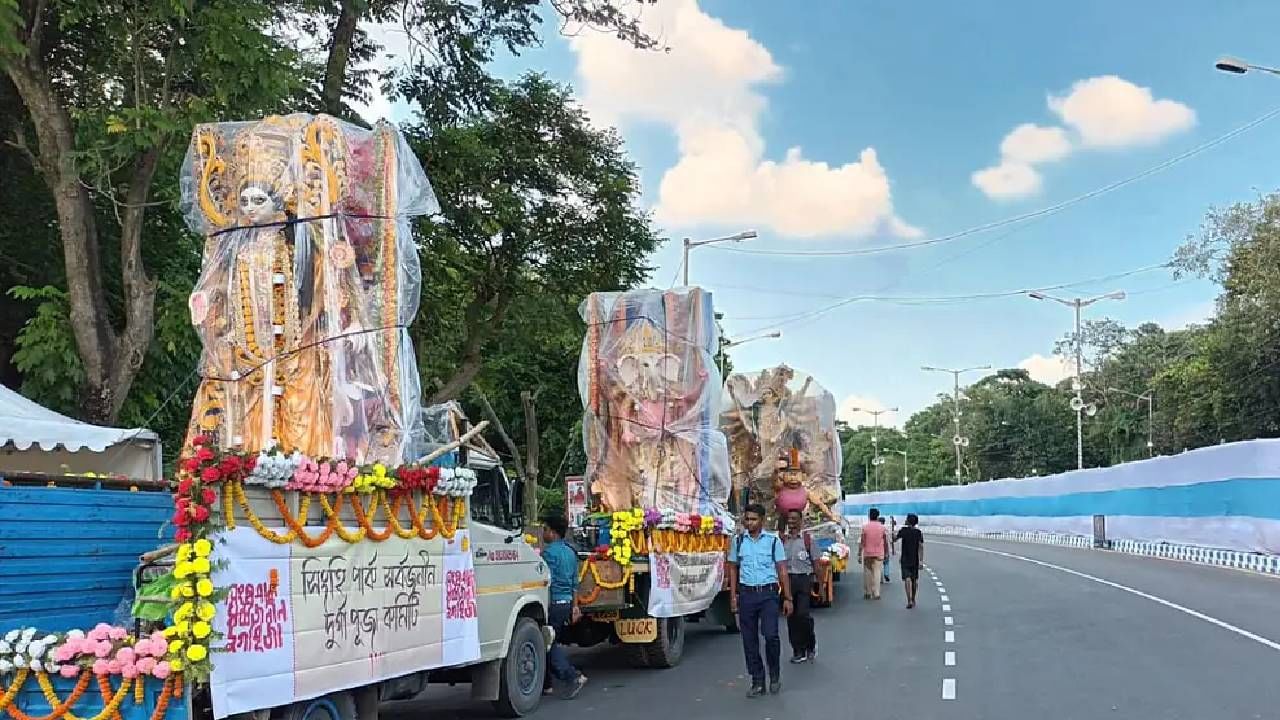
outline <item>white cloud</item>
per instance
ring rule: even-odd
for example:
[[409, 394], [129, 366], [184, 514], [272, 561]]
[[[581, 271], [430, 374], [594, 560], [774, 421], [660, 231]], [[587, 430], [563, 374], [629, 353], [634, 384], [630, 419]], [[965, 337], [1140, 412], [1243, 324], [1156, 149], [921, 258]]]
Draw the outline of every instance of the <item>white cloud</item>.
[[836, 165], [805, 157], [801, 147], [791, 147], [781, 160], [768, 160], [758, 123], [768, 106], [758, 87], [780, 81], [784, 74], [768, 50], [750, 35], [702, 12], [696, 0], [667, 0], [645, 7], [641, 25], [671, 48], [666, 52], [639, 52], [606, 34], [584, 33], [570, 41], [577, 56], [584, 101], [598, 122], [619, 125], [629, 122], [656, 122], [670, 127], [677, 135], [680, 158], [661, 178], [655, 215], [659, 222], [683, 228], [698, 224], [753, 226], [783, 235], [804, 237], [843, 234], [866, 236], [882, 233], [914, 238], [922, 233], [894, 214], [889, 180], [873, 149], [863, 149], [857, 161]]
[[1059, 356], [1046, 356], [1039, 354], [1034, 354], [1019, 363], [1017, 367], [1027, 371], [1032, 379], [1051, 386], [1055, 386], [1063, 380], [1074, 375], [1072, 362]]
[[1003, 159], [1031, 164], [1058, 160], [1067, 156], [1072, 148], [1066, 132], [1061, 127], [1039, 126], [1032, 123], [1024, 123], [1013, 130], [1003, 139], [1000, 148]]
[[[874, 424], [873, 416], [867, 412], [860, 411], [878, 411], [887, 409], [885, 405], [877, 399], [856, 394], [847, 396], [837, 407], [836, 418], [847, 423], [852, 426], [870, 426]], [[905, 417], [899, 412], [887, 412], [880, 415], [879, 421], [881, 426], [890, 427], [897, 427]]]
[[1166, 331], [1173, 331], [1186, 329], [1191, 326], [1205, 324], [1216, 315], [1217, 308], [1215, 300], [1207, 300], [1171, 313], [1158, 322]]
[[992, 199], [1012, 199], [1036, 194], [1042, 187], [1042, 177], [1036, 165], [1062, 160], [1079, 148], [1119, 148], [1154, 144], [1195, 124], [1195, 113], [1187, 106], [1172, 100], [1155, 99], [1151, 91], [1118, 77], [1108, 75], [1077, 81], [1066, 95], [1050, 95], [1047, 100], [1048, 107], [1067, 127], [1021, 124], [1008, 133], [1001, 142], [999, 163], [973, 172], [971, 182]]
[[1042, 184], [1041, 176], [1033, 167], [1023, 162], [1006, 159], [997, 165], [973, 172], [971, 181], [989, 197], [999, 199], [1024, 197], [1038, 192]]
[[1154, 144], [1175, 133], [1186, 130], [1195, 125], [1195, 111], [1183, 104], [1169, 99], [1155, 99], [1150, 89], [1109, 74], [1076, 82], [1066, 96], [1049, 96], [1048, 106], [1067, 125], [1077, 132], [1084, 145], [1092, 147], [1113, 148]]

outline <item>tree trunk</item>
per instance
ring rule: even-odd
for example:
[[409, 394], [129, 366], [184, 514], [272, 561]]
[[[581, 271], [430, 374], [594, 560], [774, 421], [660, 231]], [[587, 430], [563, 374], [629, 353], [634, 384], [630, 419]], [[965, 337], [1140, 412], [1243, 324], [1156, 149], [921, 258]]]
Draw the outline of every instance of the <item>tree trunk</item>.
[[142, 259], [141, 247], [147, 200], [164, 144], [162, 140], [141, 155], [135, 164], [126, 195], [126, 204], [122, 220], [121, 253], [121, 267], [124, 296], [126, 325], [118, 343], [113, 361], [111, 380], [111, 420], [116, 418], [142, 365], [153, 336], [156, 283], [147, 276]]
[[457, 399], [469, 387], [483, 367], [482, 353], [484, 345], [491, 336], [496, 328], [500, 327], [510, 302], [510, 294], [504, 294], [498, 298], [495, 308], [490, 317], [482, 321], [479, 317], [481, 309], [485, 303], [482, 299], [478, 298], [469, 306], [465, 314], [465, 327], [467, 334], [460, 363], [452, 376], [439, 387], [430, 400], [431, 405]]
[[343, 92], [346, 85], [347, 68], [350, 60], [351, 50], [360, 17], [368, 10], [368, 0], [342, 0], [339, 15], [332, 32], [321, 96], [321, 108], [325, 113], [340, 117], [343, 113]]
[[524, 485], [524, 511], [527, 523], [535, 523], [538, 518], [538, 503], [540, 438], [538, 428], [535, 403], [535, 394], [527, 390], [521, 392], [521, 402], [524, 416], [526, 441], [525, 453], [526, 467], [523, 479]]
[[19, 59], [10, 55], [0, 56], [0, 64], [17, 89], [34, 125], [38, 142], [37, 167], [53, 195], [63, 248], [72, 328], [85, 377], [82, 407], [84, 419], [95, 422], [111, 422], [119, 405], [114, 396], [113, 378], [117, 339], [108, 319], [107, 306], [99, 266], [99, 250], [93, 204], [75, 166], [75, 136], [70, 116], [59, 102], [38, 52], [30, 52]]

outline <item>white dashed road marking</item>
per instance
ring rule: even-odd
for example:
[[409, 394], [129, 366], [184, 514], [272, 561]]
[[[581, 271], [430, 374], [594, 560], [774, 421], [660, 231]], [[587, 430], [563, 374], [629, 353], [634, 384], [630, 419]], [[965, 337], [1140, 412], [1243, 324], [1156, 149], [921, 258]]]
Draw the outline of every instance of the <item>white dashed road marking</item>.
[[956, 681], [952, 678], [947, 678], [943, 680], [942, 689], [942, 700], [955, 700], [956, 696]]
[[945, 666], [951, 667], [956, 665], [956, 655], [955, 651], [946, 651], [944, 657], [944, 662]]
[[942, 607], [942, 611], [945, 612], [951, 612], [951, 605], [949, 604], [943, 604]]
[[1200, 612], [1148, 593], [1102, 578], [1051, 563], [1011, 553], [957, 543], [940, 543], [1023, 561], [1055, 570], [1135, 595], [1201, 620], [1280, 652], [1280, 643]]
[[947, 630], [945, 633], [945, 642], [952, 645], [955, 641], [955, 632], [952, 630]]
[[949, 597], [946, 595], [941, 595], [940, 600], [943, 602], [949, 602]]
[[944, 624], [947, 626], [953, 626], [954, 622], [954, 618], [951, 616], [944, 616]]

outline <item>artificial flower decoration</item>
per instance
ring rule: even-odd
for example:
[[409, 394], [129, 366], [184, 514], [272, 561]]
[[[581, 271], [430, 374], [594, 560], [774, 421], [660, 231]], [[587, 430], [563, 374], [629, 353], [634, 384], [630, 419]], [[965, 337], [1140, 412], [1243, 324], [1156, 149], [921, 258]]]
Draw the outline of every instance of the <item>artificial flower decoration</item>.
[[269, 452], [263, 451], [257, 455], [254, 460], [252, 469], [245, 478], [245, 484], [262, 486], [272, 489], [283, 489], [293, 477], [304, 458], [302, 454], [296, 451], [288, 455], [273, 451]]

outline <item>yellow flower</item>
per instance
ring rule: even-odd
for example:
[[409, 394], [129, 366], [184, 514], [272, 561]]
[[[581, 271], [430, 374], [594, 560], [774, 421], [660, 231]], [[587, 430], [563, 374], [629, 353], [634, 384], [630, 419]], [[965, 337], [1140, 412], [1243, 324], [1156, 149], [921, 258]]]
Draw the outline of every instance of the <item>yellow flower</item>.
[[194, 611], [194, 605], [190, 602], [184, 602], [175, 612], [174, 617], [175, 621], [184, 621], [191, 617], [191, 616]]
[[192, 545], [189, 543], [184, 543], [179, 546], [177, 552], [177, 560], [180, 562], [190, 559], [192, 551]]
[[[184, 584], [179, 587], [182, 596], [189, 598], [194, 597], [195, 591], [190, 584]], [[202, 580], [202, 582], [209, 582], [206, 580]]]
[[200, 597], [209, 597], [213, 592], [213, 584], [208, 578], [201, 578], [196, 585], [196, 591]]
[[176, 627], [172, 626], [168, 626], [163, 630], [163, 634], [168, 638], [174, 637], [177, 633]]
[[183, 668], [183, 664], [181, 660], [176, 658], [170, 660], [169, 663], [171, 671], [176, 672], [180, 672]]
[[207, 574], [211, 571], [211, 566], [207, 557], [200, 557], [192, 562], [192, 569], [195, 573], [204, 575]]
[[170, 591], [170, 597], [173, 599], [179, 599], [183, 594], [182, 586], [173, 586]]
[[184, 620], [175, 623], [174, 627], [177, 635], [182, 636], [188, 635], [190, 631], [190, 624]]
[[176, 654], [181, 651], [185, 644], [183, 640], [179, 639], [175, 639], [170, 642], [168, 648], [168, 652], [171, 654]]
[[375, 463], [373, 467], [373, 475], [376, 477], [385, 477], [387, 470], [383, 464], [379, 463]]
[[208, 636], [212, 630], [208, 622], [198, 621], [192, 625], [192, 633], [195, 638], [202, 639]]
[[192, 571], [192, 563], [186, 560], [180, 560], [175, 564], [174, 573], [175, 578], [179, 579], [183, 579], [189, 576]]
[[215, 607], [213, 604], [205, 602], [201, 602], [197, 609], [196, 613], [198, 618], [203, 621], [211, 621], [214, 617], [216, 613]]
[[191, 645], [186, 652], [186, 657], [193, 662], [198, 662], [207, 657], [207, 650], [205, 646], [201, 645]]
[[211, 552], [212, 548], [212, 544], [208, 539], [201, 538], [194, 543], [195, 554], [199, 557], [207, 557]]

